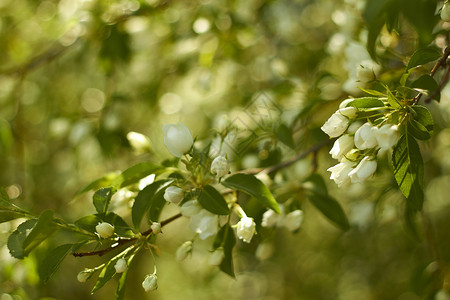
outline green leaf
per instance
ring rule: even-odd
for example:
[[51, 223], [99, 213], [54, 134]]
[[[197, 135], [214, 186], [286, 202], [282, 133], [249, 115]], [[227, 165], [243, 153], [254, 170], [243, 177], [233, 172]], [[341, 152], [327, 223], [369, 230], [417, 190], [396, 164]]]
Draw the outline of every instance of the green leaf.
[[127, 186], [136, 183], [140, 180], [158, 171], [160, 171], [165, 168], [150, 162], [144, 162], [133, 166], [129, 168], [124, 171], [114, 180], [113, 185], [119, 188]]
[[10, 199], [5, 189], [6, 188], [0, 187], [0, 207], [10, 207], [12, 206], [10, 200]]
[[325, 182], [321, 176], [317, 174], [313, 174], [305, 180], [304, 188], [307, 192], [308, 198], [311, 202], [323, 215], [340, 228], [345, 231], [350, 228], [349, 222], [345, 213], [340, 204], [332, 197], [328, 193]]
[[2, 223], [10, 221], [15, 219], [20, 218], [25, 216], [26, 215], [22, 213], [17, 211], [4, 209], [0, 209], [0, 223]]
[[66, 244], [58, 247], [48, 252], [46, 256], [42, 262], [39, 266], [39, 275], [43, 283], [46, 283], [57, 270], [64, 259], [71, 251], [74, 245], [72, 244]]
[[[411, 83], [411, 87], [417, 89], [415, 90], [419, 89], [419, 92], [422, 92], [423, 90], [427, 91], [427, 94], [430, 95], [434, 92], [438, 90], [438, 85], [434, 78], [429, 75], [424, 75], [419, 78], [413, 82]], [[440, 93], [437, 93], [433, 98], [437, 100], [438, 102], [440, 99]]]
[[132, 221], [135, 228], [139, 230], [142, 219], [144, 215], [148, 210], [152, 203], [156, 194], [162, 189], [163, 189], [173, 182], [173, 180], [159, 180], [161, 181], [156, 181], [151, 184], [147, 186], [136, 196], [134, 204], [132, 208]]
[[278, 204], [269, 189], [258, 179], [254, 176], [249, 174], [235, 174], [222, 181], [222, 184], [226, 187], [239, 190], [249, 194], [257, 199], [262, 205], [270, 208], [279, 214], [280, 214], [280, 210]]
[[167, 202], [164, 198], [164, 196], [165, 188], [161, 188], [155, 195], [152, 199], [152, 200], [148, 209], [148, 214], [147, 212], [149, 223], [153, 222], [158, 221], [163, 208]]
[[362, 109], [364, 108], [368, 108], [383, 107], [385, 106], [383, 101], [376, 97], [364, 97], [360, 98], [357, 98], [348, 104], [348, 106], [350, 106]]
[[31, 231], [27, 236], [23, 242], [23, 253], [25, 257], [35, 248], [42, 242], [45, 240], [57, 230], [60, 228], [53, 222], [53, 216], [54, 212], [50, 210], [46, 210], [40, 215], [36, 224]]
[[101, 288], [116, 274], [115, 265], [117, 261], [121, 256], [116, 256], [108, 262], [99, 275], [98, 279], [91, 292], [91, 294], [93, 294], [98, 290]]
[[396, 108], [402, 108], [403, 106], [391, 91], [388, 86], [385, 86], [387, 94], [388, 102], [391, 106], [391, 107]]
[[370, 89], [365, 89], [361, 87], [357, 87], [361, 90], [366, 93], [370, 95], [382, 97], [386, 97], [386, 95], [379, 91]]
[[433, 134], [434, 124], [432, 116], [428, 109], [423, 106], [417, 105], [412, 107], [415, 113], [414, 118], [408, 122], [407, 128], [409, 133], [418, 139], [422, 140], [426, 140], [430, 138]]
[[233, 248], [236, 244], [236, 240], [233, 229], [227, 224], [221, 228], [217, 234], [214, 241], [213, 245], [214, 249], [221, 247], [223, 247], [225, 256], [222, 262], [219, 267], [223, 272], [231, 276], [231, 277], [235, 277], [233, 262], [232, 253]]
[[198, 198], [198, 201], [202, 207], [211, 212], [218, 215], [226, 215], [231, 214], [226, 201], [222, 195], [213, 187], [207, 184], [202, 190]]
[[99, 214], [89, 215], [79, 219], [74, 223], [79, 227], [92, 233], [97, 233], [95, 228], [98, 224], [102, 222], [106, 222], [114, 226], [115, 228], [114, 232], [118, 235], [122, 237], [133, 237], [134, 235], [130, 227], [121, 217], [116, 214], [112, 212], [108, 212], [105, 214]]
[[411, 207], [416, 210], [421, 210], [423, 205], [424, 196], [423, 189], [423, 185], [424, 169], [423, 162], [419, 147], [414, 138], [407, 133], [402, 136], [397, 144], [394, 148], [392, 159], [395, 178], [399, 187], [403, 194], [407, 199]]
[[108, 187], [106, 188], [102, 188], [96, 191], [94, 195], [93, 196], [93, 203], [98, 213], [105, 213], [107, 210], [109, 206], [112, 197], [116, 190], [114, 187]]
[[16, 230], [10, 235], [7, 242], [7, 246], [12, 256], [19, 259], [23, 259], [25, 257], [23, 247], [23, 243], [31, 229], [35, 226], [38, 220], [36, 219], [30, 219], [20, 224]]
[[412, 56], [407, 66], [406, 71], [414, 67], [425, 64], [429, 62], [435, 61], [441, 57], [441, 53], [436, 48], [432, 47], [426, 47], [428, 48], [423, 48], [416, 51]]

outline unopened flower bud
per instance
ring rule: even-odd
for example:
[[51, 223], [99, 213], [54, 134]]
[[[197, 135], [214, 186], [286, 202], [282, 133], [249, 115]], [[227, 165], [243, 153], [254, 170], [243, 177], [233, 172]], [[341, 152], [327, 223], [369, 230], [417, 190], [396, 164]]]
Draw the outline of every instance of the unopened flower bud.
[[225, 257], [224, 249], [221, 247], [219, 248], [218, 248], [210, 255], [208, 263], [212, 266], [219, 266], [222, 262]]
[[130, 144], [137, 154], [148, 152], [150, 149], [150, 141], [147, 136], [137, 132], [131, 131], [126, 136]]
[[177, 204], [183, 200], [184, 196], [184, 191], [180, 188], [176, 186], [170, 186], [165, 190], [164, 197], [165, 200], [172, 203]]
[[180, 245], [176, 251], [176, 259], [179, 261], [183, 261], [192, 251], [192, 241], [187, 241]]
[[162, 130], [164, 135], [164, 143], [168, 149], [171, 154], [177, 157], [181, 157], [181, 156], [189, 151], [193, 144], [193, 138], [190, 131], [188, 127], [178, 121], [178, 125], [172, 124], [166, 124], [162, 126]]
[[156, 274], [150, 274], [152, 275], [147, 275], [142, 283], [142, 287], [144, 288], [145, 292], [148, 292], [156, 290], [158, 287]]
[[287, 214], [283, 220], [283, 224], [288, 230], [292, 232], [298, 230], [300, 227], [303, 221], [303, 212], [300, 210], [296, 210]]
[[280, 216], [271, 209], [268, 209], [263, 215], [262, 219], [261, 226], [266, 227], [275, 227], [279, 221], [280, 217]]
[[340, 137], [335, 141], [333, 146], [329, 153], [331, 154], [332, 158], [339, 160], [345, 155], [352, 149], [354, 145], [354, 141], [353, 137], [347, 134]]
[[440, 15], [442, 20], [446, 22], [450, 22], [450, 4], [446, 2], [445, 2], [441, 10], [441, 11]]
[[211, 165], [211, 173], [216, 175], [217, 177], [221, 177], [228, 174], [230, 171], [230, 166], [227, 159], [223, 156], [217, 156], [213, 161]]
[[349, 98], [344, 100], [339, 104], [339, 109], [342, 109], [347, 107], [349, 103], [353, 102], [354, 100], [353, 98]]
[[157, 222], [153, 222], [151, 226], [152, 233], [156, 235], [157, 234], [161, 233], [161, 224]]
[[380, 70], [380, 66], [370, 60], [365, 60], [361, 62], [361, 63], [357, 68], [357, 76], [358, 80], [364, 83], [367, 83], [375, 79], [377, 74]]
[[326, 122], [321, 128], [321, 130], [331, 137], [337, 137], [343, 134], [346, 130], [349, 124], [349, 119], [345, 116], [339, 113], [334, 113]]
[[255, 232], [256, 225], [252, 218], [250, 218], [245, 216], [240, 219], [236, 226], [237, 230], [237, 237], [247, 243], [250, 243], [252, 238], [255, 233]]
[[118, 259], [114, 267], [115, 267], [116, 273], [122, 273], [126, 271], [127, 269], [127, 263], [125, 259], [123, 258], [119, 258], [121, 259]]
[[260, 243], [257, 248], [255, 254], [256, 258], [261, 261], [265, 260], [269, 258], [273, 255], [274, 249], [272, 243], [266, 242], [262, 242], [264, 243]]
[[106, 222], [101, 222], [103, 223], [99, 223], [96, 227], [96, 230], [100, 237], [105, 239], [110, 237], [113, 235], [114, 231], [114, 226]]
[[346, 108], [341, 108], [337, 111], [341, 114], [351, 119], [355, 118], [357, 116], [358, 110], [356, 107], [344, 107]]
[[79, 272], [77, 276], [77, 280], [81, 283], [82, 283], [86, 282], [89, 278], [91, 274], [92, 273], [86, 270]]
[[377, 141], [375, 135], [375, 130], [373, 126], [369, 123], [364, 123], [356, 132], [354, 138], [354, 142], [356, 147], [361, 150], [369, 149], [374, 147], [377, 145]]

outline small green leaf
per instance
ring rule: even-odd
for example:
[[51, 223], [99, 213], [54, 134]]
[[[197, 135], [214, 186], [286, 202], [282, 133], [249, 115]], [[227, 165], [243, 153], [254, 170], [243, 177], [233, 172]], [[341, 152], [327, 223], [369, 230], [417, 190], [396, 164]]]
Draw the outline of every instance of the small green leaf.
[[12, 210], [8, 210], [0, 209], [0, 223], [2, 223], [10, 221], [15, 219], [20, 218], [25, 216], [26, 215], [22, 213], [17, 211]]
[[350, 106], [362, 109], [365, 108], [371, 108], [380, 107], [380, 108], [385, 106], [383, 101], [376, 97], [363, 97], [361, 98], [357, 98], [350, 102], [348, 106]]
[[236, 244], [236, 240], [233, 229], [227, 224], [221, 228], [217, 234], [214, 241], [213, 245], [214, 249], [221, 247], [223, 247], [225, 256], [222, 262], [219, 267], [223, 272], [231, 276], [231, 277], [235, 277], [233, 262], [232, 253], [233, 248]]
[[36, 224], [38, 220], [36, 219], [30, 219], [20, 224], [16, 230], [10, 235], [7, 242], [7, 246], [12, 256], [19, 259], [23, 259], [25, 257], [23, 247], [23, 243], [27, 236], [27, 235]]
[[42, 242], [45, 240], [57, 230], [60, 228], [56, 226], [53, 220], [53, 216], [54, 212], [50, 210], [46, 210], [40, 215], [36, 224], [31, 231], [27, 236], [23, 242], [23, 253], [25, 257], [35, 248]]
[[441, 57], [441, 53], [436, 48], [432, 47], [426, 47], [428, 48], [423, 48], [416, 51], [412, 56], [408, 64], [406, 69], [407, 71], [412, 68], [421, 65], [425, 64], [429, 62], [435, 61]]
[[357, 87], [361, 90], [366, 93], [370, 95], [381, 97], [386, 97], [386, 95], [379, 91], [370, 89], [365, 89], [361, 87]]
[[140, 180], [158, 171], [160, 171], [165, 168], [150, 162], [144, 162], [133, 166], [127, 169], [120, 174], [113, 183], [113, 185], [118, 187], [118, 188], [127, 186], [136, 183]]
[[199, 198], [198, 196], [198, 201], [202, 207], [211, 212], [218, 215], [227, 215], [231, 213], [226, 202], [225, 198], [213, 187], [207, 184], [200, 193]]
[[116, 274], [115, 265], [120, 256], [116, 256], [108, 262], [99, 275], [98, 279], [91, 292], [91, 294], [93, 294], [98, 290], [101, 288]]
[[407, 199], [411, 207], [416, 210], [421, 210], [422, 208], [424, 198], [423, 185], [424, 169], [423, 162], [419, 147], [414, 138], [407, 133], [402, 136], [394, 149], [392, 157], [395, 178], [399, 187], [403, 194]]
[[414, 118], [408, 122], [408, 129], [409, 133], [418, 139], [422, 140], [426, 140], [432, 137], [434, 128], [434, 124], [432, 116], [428, 109], [423, 106], [417, 105], [412, 107], [415, 113]]
[[6, 191], [3, 187], [0, 187], [0, 207], [8, 207], [12, 206], [8, 195]]
[[66, 244], [58, 247], [48, 252], [46, 256], [42, 262], [39, 266], [39, 275], [43, 283], [46, 283], [57, 270], [64, 259], [71, 251], [74, 245], [72, 244]]
[[387, 94], [388, 102], [391, 106], [391, 107], [396, 108], [402, 108], [403, 106], [391, 91], [388, 86], [385, 86]]
[[249, 194], [254, 197], [263, 205], [270, 208], [279, 214], [280, 214], [280, 210], [278, 204], [269, 189], [258, 179], [254, 176], [249, 174], [235, 174], [222, 181], [222, 184], [226, 187], [239, 190]]
[[116, 190], [114, 187], [108, 187], [106, 188], [102, 188], [96, 191], [94, 195], [93, 196], [93, 203], [98, 213], [105, 213], [107, 210], [109, 206], [112, 197]]
[[156, 194], [162, 189], [163, 189], [173, 182], [173, 180], [159, 180], [161, 181], [156, 181], [151, 184], [147, 186], [136, 196], [134, 204], [132, 208], [132, 218], [133, 224], [136, 229], [140, 228], [141, 221], [144, 215], [148, 210], [152, 203]]
[[340, 228], [345, 231], [350, 228], [349, 222], [345, 213], [340, 204], [333, 197], [329, 196], [326, 186], [325, 182], [321, 176], [317, 174], [313, 174], [305, 180], [304, 188], [307, 192], [308, 198], [315, 207], [326, 217], [336, 225]]
[[150, 223], [151, 223], [159, 220], [162, 210], [167, 202], [164, 198], [164, 196], [165, 188], [161, 188], [155, 195], [152, 199], [152, 200], [148, 209], [148, 214], [147, 212], [149, 224]]

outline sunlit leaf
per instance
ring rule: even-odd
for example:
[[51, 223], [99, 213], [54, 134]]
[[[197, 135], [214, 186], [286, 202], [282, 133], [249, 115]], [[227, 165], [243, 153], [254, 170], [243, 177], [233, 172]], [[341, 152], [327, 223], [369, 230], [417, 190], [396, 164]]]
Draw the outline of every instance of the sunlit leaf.
[[57, 230], [59, 229], [53, 220], [53, 216], [54, 212], [50, 210], [46, 210], [40, 215], [36, 224], [31, 231], [27, 236], [23, 242], [23, 253], [25, 257], [35, 248], [42, 242], [45, 240]]
[[412, 107], [415, 113], [414, 118], [408, 122], [408, 132], [417, 139], [424, 140], [430, 139], [433, 133], [434, 125], [432, 116], [428, 109], [423, 106], [417, 105]]
[[107, 188], [102, 188], [96, 191], [94, 195], [93, 196], [93, 203], [98, 213], [105, 213], [107, 210], [109, 206], [112, 197], [116, 190], [114, 187], [109, 187]]
[[31, 230], [37, 223], [37, 219], [30, 219], [20, 224], [16, 230], [10, 235], [7, 242], [7, 246], [12, 256], [19, 259], [23, 259], [25, 256], [23, 247], [23, 243], [25, 240], [28, 234]]
[[414, 138], [407, 133], [402, 136], [394, 149], [392, 157], [395, 178], [400, 189], [413, 209], [417, 210], [421, 210], [422, 208], [424, 198], [423, 185], [424, 167], [422, 158], [419, 147]]
[[280, 210], [278, 204], [269, 189], [258, 179], [255, 176], [247, 174], [235, 174], [222, 181], [223, 185], [230, 188], [239, 190], [249, 194], [257, 199], [262, 205], [270, 208], [276, 212], [280, 214]]
[[441, 54], [436, 48], [432, 47], [427, 47], [429, 48], [423, 48], [418, 50], [413, 54], [408, 63], [406, 70], [408, 70], [414, 67], [425, 64], [429, 62], [435, 61], [440, 58]]

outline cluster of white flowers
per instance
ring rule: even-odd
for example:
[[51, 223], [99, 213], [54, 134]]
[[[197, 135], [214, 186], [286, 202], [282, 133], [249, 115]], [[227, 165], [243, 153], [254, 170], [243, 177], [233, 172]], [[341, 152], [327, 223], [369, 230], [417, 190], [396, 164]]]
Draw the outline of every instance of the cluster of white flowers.
[[268, 210], [263, 214], [263, 218], [261, 224], [264, 227], [284, 227], [293, 232], [299, 229], [303, 221], [303, 211], [299, 210], [295, 210], [286, 214], [285, 214], [282, 206], [280, 206], [281, 214], [277, 214], [272, 210]]
[[[338, 164], [328, 169], [331, 173], [330, 179], [334, 180], [339, 187], [343, 186], [349, 183], [355, 183], [362, 182], [374, 174], [377, 168], [377, 164], [376, 157], [377, 153], [384, 153], [390, 150], [397, 142], [399, 138], [399, 130], [397, 125], [387, 124], [373, 125], [369, 122], [362, 124], [355, 119], [359, 111], [354, 107], [346, 107], [354, 99], [348, 99], [342, 102], [338, 111], [331, 116], [321, 128], [326, 133], [331, 137], [339, 137], [335, 142], [330, 152], [331, 156], [335, 159], [340, 160]], [[346, 110], [346, 114], [341, 112]]]

